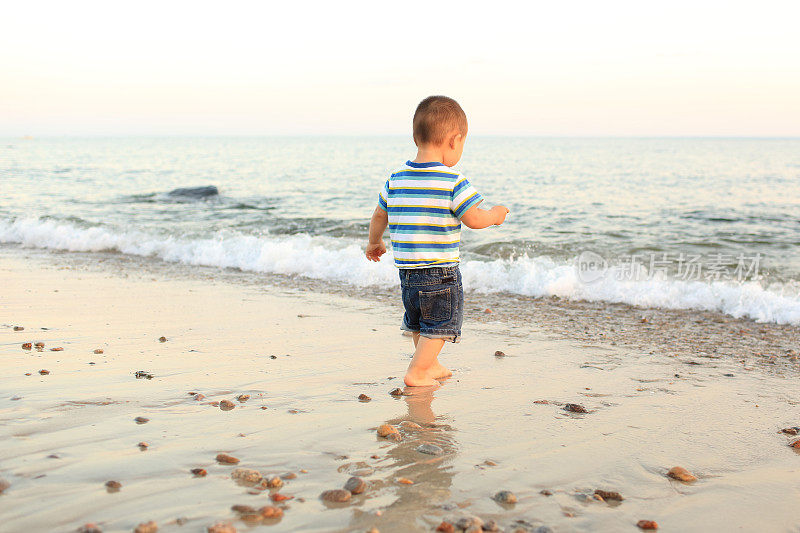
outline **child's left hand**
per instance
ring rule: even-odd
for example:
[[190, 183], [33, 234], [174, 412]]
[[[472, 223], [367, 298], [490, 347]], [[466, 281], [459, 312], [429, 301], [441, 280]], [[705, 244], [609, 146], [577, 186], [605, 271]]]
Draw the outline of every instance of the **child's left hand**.
[[366, 257], [371, 261], [380, 261], [380, 257], [386, 252], [386, 247], [382, 240], [378, 243], [371, 243], [367, 245], [365, 253]]

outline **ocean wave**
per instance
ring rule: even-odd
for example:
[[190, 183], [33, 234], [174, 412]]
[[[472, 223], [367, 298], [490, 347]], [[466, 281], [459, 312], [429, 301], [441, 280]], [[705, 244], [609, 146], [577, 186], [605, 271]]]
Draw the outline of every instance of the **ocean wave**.
[[[83, 227], [74, 223], [40, 218], [23, 218], [0, 222], [0, 242], [44, 249], [84, 252], [114, 252], [191, 265], [239, 269], [245, 271], [295, 275], [359, 286], [389, 286], [397, 283], [397, 275], [389, 256], [379, 263], [368, 262], [364, 257], [361, 244], [351, 239], [312, 236], [305, 234], [255, 236], [223, 231], [208, 238], [192, 238], [139, 231], [123, 231], [104, 226]], [[461, 266], [465, 289], [485, 293], [512, 293], [532, 297], [555, 296], [570, 299], [622, 303], [644, 307], [710, 310], [763, 322], [800, 325], [800, 285], [795, 281], [765, 285], [763, 281], [736, 282], [722, 281], [711, 282], [670, 279], [624, 280], [612, 267], [600, 278], [588, 283], [581, 280], [572, 262], [543, 257], [526, 256], [490, 261], [464, 259]]]

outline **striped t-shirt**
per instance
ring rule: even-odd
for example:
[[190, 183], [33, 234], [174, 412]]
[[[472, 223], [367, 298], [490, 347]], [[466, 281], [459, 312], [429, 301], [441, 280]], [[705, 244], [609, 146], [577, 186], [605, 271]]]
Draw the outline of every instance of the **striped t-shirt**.
[[480, 203], [483, 199], [464, 177], [439, 162], [416, 163], [408, 161], [403, 167], [390, 176], [379, 196], [379, 206], [387, 212], [391, 240], [395, 263], [398, 268], [422, 268], [438, 266], [452, 266], [458, 264], [461, 225], [459, 220], [468, 209]]

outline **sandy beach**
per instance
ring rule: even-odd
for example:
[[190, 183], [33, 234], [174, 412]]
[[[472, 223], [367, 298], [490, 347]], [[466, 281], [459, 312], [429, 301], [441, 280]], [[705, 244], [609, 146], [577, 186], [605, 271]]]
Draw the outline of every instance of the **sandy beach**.
[[[468, 316], [462, 344], [446, 347], [442, 360], [455, 371], [439, 390], [392, 396], [410, 356], [410, 341], [398, 331], [399, 305], [392, 298], [337, 294], [294, 286], [241, 284], [159, 271], [63, 267], [32, 257], [4, 254], [1, 260], [3, 373], [0, 382], [1, 449], [0, 476], [10, 484], [0, 496], [0, 531], [74, 531], [90, 522], [105, 531], [132, 531], [140, 524], [155, 520], [160, 531], [200, 531], [224, 521], [241, 531], [262, 528], [278, 531], [431, 531], [441, 523], [476, 516], [507, 531], [636, 531], [639, 520], [655, 520], [663, 531], [798, 531], [800, 454], [788, 445], [798, 439], [779, 431], [800, 424], [797, 355], [733, 357], [709, 354], [691, 357], [668, 350], [646, 349], [567, 336], [542, 320], [483, 313]], [[344, 504], [320, 500], [322, 491], [341, 488], [354, 474], [366, 481], [366, 490]], [[284, 475], [282, 487], [249, 486], [231, 478], [235, 468], [253, 469], [266, 480]], [[281, 507], [283, 517], [256, 521], [231, 509], [233, 505]], [[665, 475], [674, 465], [688, 468], [699, 480], [686, 484]], [[398, 429], [400, 441], [379, 438], [375, 430], [384, 423]], [[516, 504], [497, 503], [492, 497], [504, 489], [516, 495]], [[621, 493], [624, 501], [594, 499], [597, 489]], [[239, 458], [237, 466], [217, 462], [220, 452]], [[468, 295], [467, 308], [481, 309], [487, 302]], [[567, 412], [566, 403], [581, 404], [588, 413]], [[44, 342], [42, 350], [21, 348], [25, 342]], [[422, 444], [434, 444], [433, 455], [418, 451]], [[557, 317], [555, 302], [540, 308]], [[224, 399], [235, 404], [229, 411], [218, 407]], [[773, 332], [776, 338], [793, 343], [795, 338]], [[271, 501], [275, 492], [291, 499]]]

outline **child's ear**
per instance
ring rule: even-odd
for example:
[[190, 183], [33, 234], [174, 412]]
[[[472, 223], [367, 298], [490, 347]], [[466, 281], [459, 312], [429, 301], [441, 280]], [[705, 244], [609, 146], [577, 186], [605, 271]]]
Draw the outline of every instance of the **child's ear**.
[[458, 142], [460, 142], [461, 138], [463, 137], [461, 133], [457, 133], [451, 137], [449, 145], [451, 149], [455, 149]]

